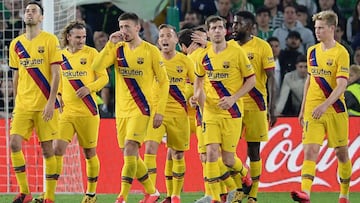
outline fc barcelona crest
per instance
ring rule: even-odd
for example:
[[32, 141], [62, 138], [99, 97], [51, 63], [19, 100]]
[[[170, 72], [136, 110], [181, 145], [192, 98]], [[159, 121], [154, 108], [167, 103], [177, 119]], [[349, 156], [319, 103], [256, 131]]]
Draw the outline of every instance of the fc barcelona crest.
[[45, 49], [44, 46], [39, 46], [38, 49], [38, 53], [44, 53]]
[[326, 65], [327, 64], [328, 66], [332, 66], [333, 64], [333, 59], [327, 59]]
[[144, 62], [144, 58], [138, 57], [137, 60], [138, 65], [139, 64], [143, 64]]
[[183, 67], [181, 66], [176, 66], [177, 71], [178, 73], [182, 73], [183, 71]]
[[224, 68], [226, 69], [230, 67], [230, 62], [228, 61], [224, 61], [223, 65], [223, 69]]
[[87, 59], [85, 58], [80, 58], [80, 64], [85, 65], [87, 63]]
[[254, 57], [254, 53], [248, 53], [247, 55], [249, 60], [252, 60]]

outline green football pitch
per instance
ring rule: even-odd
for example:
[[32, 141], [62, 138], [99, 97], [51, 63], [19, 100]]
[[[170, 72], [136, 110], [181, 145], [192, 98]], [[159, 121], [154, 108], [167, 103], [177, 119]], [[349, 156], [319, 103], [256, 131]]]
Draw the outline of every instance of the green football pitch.
[[[258, 199], [258, 203], [291, 203], [293, 202], [290, 197], [290, 193], [259, 193]], [[320, 192], [318, 193], [312, 193], [311, 201], [315, 203], [338, 203], [338, 193], [326, 193]], [[56, 203], [80, 203], [82, 199], [82, 194], [56, 194]], [[197, 199], [202, 196], [202, 193], [182, 193], [182, 203], [193, 203]], [[97, 203], [114, 203], [117, 195], [115, 194], [100, 194], [99, 193]], [[14, 194], [0, 194], [0, 203], [11, 203], [14, 196]], [[142, 199], [142, 195], [138, 194], [130, 194], [129, 198], [127, 202], [130, 203], [138, 203], [139, 200]], [[350, 201], [353, 203], [360, 203], [360, 193], [350, 193]], [[244, 203], [248, 202], [245, 199], [243, 202]], [[161, 198], [165, 197], [163, 193]]]

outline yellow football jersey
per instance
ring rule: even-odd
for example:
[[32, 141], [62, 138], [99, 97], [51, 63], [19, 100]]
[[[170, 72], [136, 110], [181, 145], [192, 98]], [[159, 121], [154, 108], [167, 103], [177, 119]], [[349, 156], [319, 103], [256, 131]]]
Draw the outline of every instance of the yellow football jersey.
[[109, 66], [115, 63], [115, 74], [116, 86], [115, 90], [116, 100], [116, 117], [120, 118], [131, 117], [141, 115], [150, 115], [151, 97], [154, 79], [159, 83], [159, 97], [158, 104], [154, 105], [158, 109], [153, 109], [154, 112], [164, 115], [169, 89], [169, 83], [165, 67], [160, 61], [161, 56], [158, 48], [148, 42], [142, 41], [139, 46], [132, 50], [131, 50], [126, 42], [120, 42], [115, 45], [109, 41], [104, 48], [96, 58], [93, 64], [93, 69], [98, 70]]
[[[20, 109], [24, 109], [28, 111], [42, 111], [44, 108], [50, 95], [51, 85], [51, 64], [58, 64], [62, 61], [61, 56], [61, 52], [58, 39], [55, 35], [42, 31], [33, 40], [28, 40], [24, 33], [11, 41], [9, 49], [9, 65], [12, 69], [17, 70], [19, 75], [17, 93], [15, 103], [15, 110]], [[58, 108], [59, 104], [56, 99], [56, 105]]]
[[170, 84], [169, 93], [165, 112], [165, 116], [172, 117], [181, 117], [186, 116], [188, 111], [187, 105], [186, 84], [188, 79], [190, 83], [193, 83], [195, 78], [194, 69], [194, 63], [186, 56], [181, 53], [177, 52], [175, 56], [169, 60], [162, 58], [162, 60], [166, 68]]
[[254, 69], [256, 77], [256, 82], [255, 86], [249, 93], [245, 95], [243, 99], [244, 103], [244, 108], [247, 110], [256, 110], [263, 111], [267, 109], [267, 91], [266, 87], [267, 79], [266, 70], [274, 69], [275, 65], [273, 54], [270, 45], [265, 41], [257, 37], [253, 36], [251, 40], [241, 46], [246, 53], [248, 58]]
[[[347, 51], [343, 46], [336, 42], [336, 46], [328, 50], [323, 50], [320, 43], [310, 47], [307, 52], [308, 73], [310, 78], [310, 82], [306, 97], [305, 110], [307, 112], [311, 112], [319, 105], [327, 99], [337, 84], [336, 81], [337, 78], [342, 77], [348, 79], [349, 75], [349, 55]], [[331, 106], [327, 110], [325, 113], [340, 113], [346, 111], [346, 106], [344, 100], [344, 94], [341, 94], [340, 98]]]
[[243, 105], [241, 98], [228, 110], [223, 110], [218, 107], [219, 99], [225, 96], [230, 96], [239, 90], [243, 83], [245, 78], [254, 75], [254, 71], [244, 51], [241, 47], [228, 42], [227, 43], [227, 47], [221, 53], [214, 53], [212, 45], [201, 51], [198, 55], [196, 63], [195, 74], [199, 77], [205, 77], [204, 84], [206, 99], [204, 107], [204, 117], [211, 116], [230, 118], [236, 118], [241, 117], [241, 113]]
[[[82, 117], [85, 116], [98, 115], [98, 110], [96, 100], [96, 92], [103, 88], [107, 84], [109, 80], [108, 75], [105, 69], [98, 72], [94, 71], [91, 67], [94, 59], [98, 54], [97, 50], [91, 47], [85, 46], [80, 50], [75, 53], [71, 53], [66, 49], [63, 50], [62, 53], [63, 60], [61, 64], [62, 72], [61, 70], [62, 79], [61, 86], [59, 92], [61, 92], [64, 105], [62, 116], [78, 116]], [[76, 96], [76, 90], [84, 86], [85, 86], [90, 90], [91, 94], [83, 98], [82, 99]]]

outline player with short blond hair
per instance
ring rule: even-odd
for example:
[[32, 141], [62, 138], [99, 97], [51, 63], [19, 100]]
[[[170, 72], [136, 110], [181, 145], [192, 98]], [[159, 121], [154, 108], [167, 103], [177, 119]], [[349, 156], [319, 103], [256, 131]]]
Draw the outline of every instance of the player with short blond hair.
[[320, 148], [326, 135], [328, 140], [328, 147], [335, 149], [335, 153], [338, 160], [338, 173], [340, 180], [340, 190], [339, 203], [349, 203], [349, 193], [350, 179], [352, 171], [352, 165], [349, 158], [348, 145], [348, 137], [349, 129], [348, 116], [344, 98], [344, 94], [347, 84], [347, 80], [349, 76], [349, 54], [345, 48], [334, 39], [334, 33], [337, 25], [338, 19], [337, 15], [332, 11], [323, 11], [312, 16], [315, 23], [315, 33], [319, 43], [309, 48], [307, 52], [308, 76], [304, 88], [304, 95], [301, 110], [299, 114], [299, 119], [300, 123], [303, 127], [303, 139], [304, 159], [301, 174], [302, 178], [301, 183], [301, 191], [295, 191], [291, 192], [292, 198], [301, 203], [310, 203], [310, 195], [312, 183], [315, 177], [316, 167], [316, 162], [319, 154]]

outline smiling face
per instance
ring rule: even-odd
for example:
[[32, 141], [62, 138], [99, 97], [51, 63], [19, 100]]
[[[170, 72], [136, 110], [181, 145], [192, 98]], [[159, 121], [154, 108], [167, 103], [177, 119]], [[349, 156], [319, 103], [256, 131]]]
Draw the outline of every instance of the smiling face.
[[75, 48], [74, 49], [75, 51], [80, 50], [84, 47], [86, 39], [86, 30], [85, 28], [79, 29], [75, 28], [71, 30], [67, 36], [68, 44], [69, 42], [69, 47]]
[[178, 39], [176, 34], [174, 30], [170, 28], [166, 27], [159, 29], [159, 36], [158, 43], [160, 47], [162, 52], [167, 53], [175, 50]]

